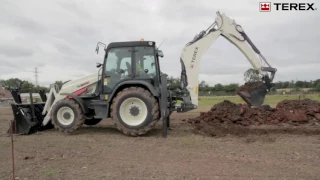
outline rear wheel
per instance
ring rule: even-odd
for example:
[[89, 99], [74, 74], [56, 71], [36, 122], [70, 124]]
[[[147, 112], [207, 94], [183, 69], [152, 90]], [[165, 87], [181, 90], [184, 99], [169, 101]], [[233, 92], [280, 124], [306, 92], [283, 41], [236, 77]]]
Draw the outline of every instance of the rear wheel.
[[51, 121], [55, 128], [62, 132], [66, 132], [69, 133], [73, 132], [78, 129], [82, 126], [85, 120], [85, 117], [83, 112], [78, 103], [71, 99], [62, 99], [56, 103], [52, 109], [51, 114]]
[[114, 99], [111, 106], [111, 117], [115, 122], [117, 129], [124, 133], [124, 134], [132, 136], [136, 136], [145, 134], [151, 130], [155, 125], [159, 119], [159, 108], [158, 104], [156, 100], [149, 91], [139, 87], [129, 87], [131, 88], [126, 88], [119, 92]]

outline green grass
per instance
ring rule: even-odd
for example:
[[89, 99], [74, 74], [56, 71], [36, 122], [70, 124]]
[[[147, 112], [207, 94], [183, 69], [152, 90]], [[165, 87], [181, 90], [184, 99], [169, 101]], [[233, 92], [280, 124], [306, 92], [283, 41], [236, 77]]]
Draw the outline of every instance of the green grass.
[[[211, 97], [203, 98], [205, 97], [200, 97], [199, 100], [199, 106], [212, 106], [225, 100], [228, 100], [234, 103], [246, 103], [239, 97]], [[265, 104], [267, 104], [274, 107], [275, 105], [281, 101], [286, 99], [291, 100], [299, 99], [299, 96], [284, 96], [278, 95], [280, 96], [266, 96], [264, 105]], [[301, 99], [308, 98], [313, 100], [320, 101], [320, 96], [312, 95], [307, 95]]]

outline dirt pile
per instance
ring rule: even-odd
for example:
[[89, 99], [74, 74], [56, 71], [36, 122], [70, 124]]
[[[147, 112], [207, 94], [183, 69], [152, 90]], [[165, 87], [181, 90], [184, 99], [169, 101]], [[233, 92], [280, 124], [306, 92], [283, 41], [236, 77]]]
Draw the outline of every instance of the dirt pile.
[[305, 99], [301, 100], [285, 100], [277, 104], [276, 108], [272, 108], [269, 106], [263, 106], [259, 108], [252, 108], [245, 104], [235, 104], [231, 102], [226, 100], [214, 106], [207, 112], [202, 112], [198, 118], [188, 119], [188, 123], [194, 126], [197, 130], [202, 131], [200, 130], [206, 131], [210, 130], [210, 127], [216, 129], [217, 125], [225, 127], [230, 127], [234, 125], [245, 126], [247, 127], [263, 125], [282, 125], [284, 124], [297, 126], [302, 124], [313, 125], [320, 124], [320, 102], [309, 100], [311, 99]]
[[0, 98], [11, 98], [11, 93], [3, 88], [4, 87], [0, 86]]
[[285, 100], [278, 103], [273, 114], [271, 114], [270, 118], [272, 118], [278, 122], [288, 122], [292, 124], [306, 123], [311, 124], [320, 123], [320, 102], [315, 101], [308, 99], [305, 99], [301, 100]]

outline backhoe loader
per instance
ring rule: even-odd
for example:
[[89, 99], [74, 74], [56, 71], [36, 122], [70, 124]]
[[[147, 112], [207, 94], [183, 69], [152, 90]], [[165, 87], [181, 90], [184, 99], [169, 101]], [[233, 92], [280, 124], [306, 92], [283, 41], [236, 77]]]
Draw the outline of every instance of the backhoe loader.
[[179, 92], [168, 90], [167, 75], [160, 71], [160, 59], [164, 56], [162, 51], [157, 47], [155, 41], [145, 41], [113, 42], [107, 45], [99, 42], [95, 50], [99, 54], [99, 48], [103, 45], [105, 53], [103, 63], [96, 63], [99, 69], [96, 73], [67, 82], [59, 89], [56, 85], [52, 86], [49, 93], [40, 92], [43, 102], [27, 104], [21, 103], [18, 91], [12, 91], [13, 96], [17, 99], [16, 103], [12, 104], [12, 108], [17, 126], [17, 134], [30, 134], [50, 126], [54, 127], [62, 132], [70, 133], [80, 128], [83, 124], [92, 125], [99, 123], [102, 119], [111, 118], [120, 132], [130, 136], [139, 136], [149, 132], [160, 119], [163, 123], [163, 136], [166, 137], [172, 111], [185, 112], [198, 108], [198, 84], [199, 68], [201, 57], [218, 37], [222, 36], [237, 47], [244, 55], [253, 67], [260, 75], [261, 83], [249, 91], [239, 91], [238, 94], [251, 106], [262, 106], [265, 96], [270, 89], [276, 70], [275, 68], [271, 67], [262, 54], [249, 38], [240, 25], [225, 15], [218, 12], [214, 23], [207, 29], [196, 35], [193, 40], [187, 43], [183, 49], [180, 59], [181, 67], [181, 86]]

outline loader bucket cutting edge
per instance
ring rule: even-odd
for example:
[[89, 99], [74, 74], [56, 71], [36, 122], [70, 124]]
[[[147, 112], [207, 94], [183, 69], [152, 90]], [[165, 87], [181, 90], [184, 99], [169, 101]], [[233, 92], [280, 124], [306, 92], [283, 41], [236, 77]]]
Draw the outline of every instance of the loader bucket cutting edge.
[[237, 91], [237, 93], [249, 106], [253, 106], [258, 107], [262, 106], [264, 102], [265, 96], [267, 93], [268, 88], [265, 83], [260, 83], [259, 85], [255, 85], [255, 87], [254, 87], [247, 85], [242, 86], [241, 90]]

